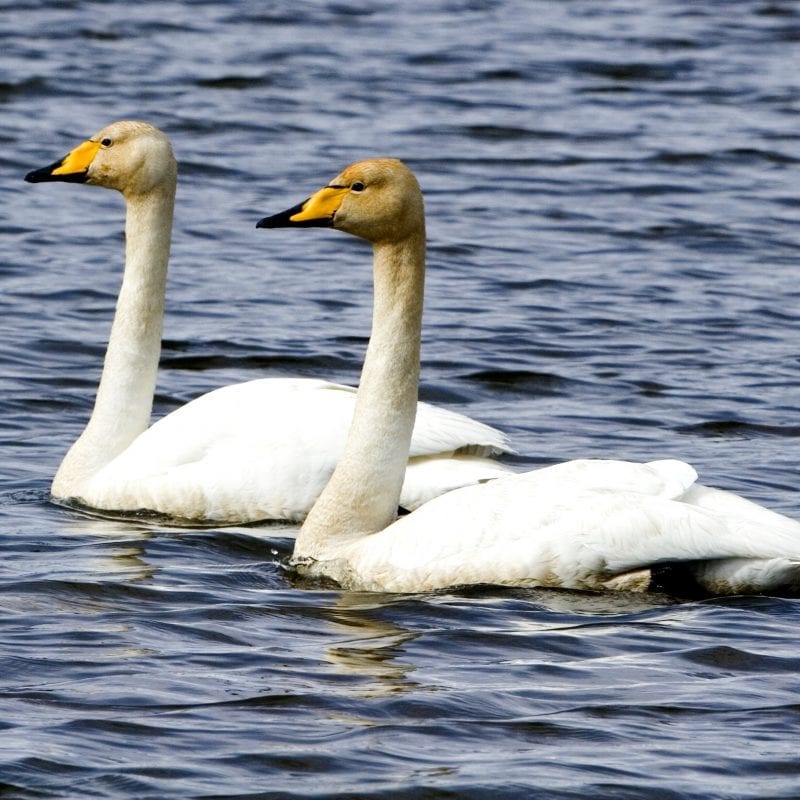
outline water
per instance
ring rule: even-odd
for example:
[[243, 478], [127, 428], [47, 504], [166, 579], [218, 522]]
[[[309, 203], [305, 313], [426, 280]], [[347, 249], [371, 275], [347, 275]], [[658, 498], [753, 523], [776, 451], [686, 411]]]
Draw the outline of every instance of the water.
[[90, 410], [120, 276], [123, 208], [119, 197], [85, 187], [23, 184], [22, 179], [113, 119], [140, 117], [163, 127], [173, 139], [181, 170], [163, 355], [156, 406], [159, 415], [210, 387], [264, 375], [309, 375], [355, 383], [370, 322], [369, 251], [335, 232], [256, 232], [255, 221], [298, 201], [356, 158], [381, 154], [407, 159], [425, 188], [430, 240], [421, 395], [502, 427], [513, 436], [521, 469], [579, 456], [682, 457], [694, 463], [706, 481], [796, 516], [799, 358], [797, 207], [800, 6], [793, 2], [431, 0], [421, 3], [28, 2], [0, 4], [0, 161], [5, 201], [0, 209], [0, 438], [0, 543], [0, 796], [14, 798], [599, 798], [684, 800], [800, 798], [797, 599], [747, 597], [687, 602], [661, 595], [608, 595], [486, 588], [412, 596], [356, 594], [299, 584], [287, 568], [292, 532], [279, 527], [186, 531], [87, 518], [47, 502], [50, 477]]

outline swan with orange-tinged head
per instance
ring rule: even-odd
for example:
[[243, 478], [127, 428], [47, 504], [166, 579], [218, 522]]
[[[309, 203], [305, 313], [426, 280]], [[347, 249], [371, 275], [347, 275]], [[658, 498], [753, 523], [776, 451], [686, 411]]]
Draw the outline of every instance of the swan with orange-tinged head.
[[296, 537], [293, 562], [301, 572], [332, 578], [350, 589], [413, 592], [473, 584], [559, 587], [590, 590], [647, 588], [652, 567], [678, 563], [707, 591], [718, 594], [800, 588], [800, 524], [732, 494], [699, 485], [694, 468], [678, 460], [656, 461], [644, 464], [606, 460], [573, 461], [454, 490], [397, 519], [396, 511], [415, 420], [425, 262], [425, 223], [422, 195], [412, 171], [395, 159], [372, 159], [351, 165], [304, 203], [258, 222], [258, 228], [329, 226], [373, 243], [374, 306], [373, 327], [360, 382], [355, 414], [341, 460]]

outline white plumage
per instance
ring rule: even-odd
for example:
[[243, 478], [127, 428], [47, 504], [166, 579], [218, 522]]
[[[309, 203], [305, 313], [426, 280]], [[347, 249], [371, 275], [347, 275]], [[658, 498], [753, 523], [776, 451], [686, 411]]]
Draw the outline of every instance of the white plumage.
[[344, 584], [387, 591], [417, 591], [471, 583], [565, 587], [583, 589], [625, 588], [621, 576], [658, 565], [681, 562], [700, 585], [714, 593], [763, 591], [783, 585], [800, 585], [800, 525], [734, 495], [694, 484], [694, 469], [679, 460], [644, 464], [598, 460], [574, 461], [451, 492], [351, 546], [348, 570], [340, 577]]
[[[87, 481], [81, 495], [92, 508], [168, 509], [171, 516], [186, 519], [249, 521], [270, 519], [302, 521], [332, 474], [344, 445], [354, 409], [356, 389], [315, 379], [268, 378], [222, 387], [196, 399], [154, 423], [110, 463]], [[484, 457], [453, 454], [461, 449], [497, 452], [507, 445], [498, 431], [459, 414], [421, 403], [412, 441], [408, 472], [399, 504], [411, 511], [438, 494], [475, 481], [509, 473], [507, 468]]]

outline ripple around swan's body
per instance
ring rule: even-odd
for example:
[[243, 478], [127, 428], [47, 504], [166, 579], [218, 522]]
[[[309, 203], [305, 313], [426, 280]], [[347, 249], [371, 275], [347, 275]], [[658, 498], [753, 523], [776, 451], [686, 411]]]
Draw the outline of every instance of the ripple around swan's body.
[[677, 1], [656, 4], [450, 0], [419, 4], [205, 2], [116, 4], [111, 15], [91, 3], [6, 3], [0, 59], [1, 165], [6, 201], [0, 209], [0, 545], [0, 795], [18, 798], [500, 798], [691, 800], [795, 799], [799, 786], [797, 599], [751, 598], [679, 602], [668, 594], [608, 595], [485, 587], [415, 596], [354, 594], [298, 578], [289, 567], [293, 530], [282, 526], [195, 530], [167, 528], [154, 519], [118, 520], [49, 503], [49, 483], [61, 457], [89, 414], [120, 279], [123, 203], [108, 192], [73, 186], [28, 186], [21, 179], [112, 119], [139, 116], [164, 128], [174, 140], [180, 175], [156, 416], [217, 385], [269, 375], [319, 376], [355, 384], [368, 334], [371, 293], [368, 249], [335, 233], [256, 232], [255, 220], [295, 202], [357, 157], [393, 154], [409, 161], [425, 188], [429, 242], [421, 395], [506, 429], [519, 452], [511, 462], [524, 469], [574, 457], [687, 458], [707, 483], [732, 489], [797, 517], [798, 354], [797, 91], [794, 73], [800, 16], [793, 3], [749, 0], [733, 7]]

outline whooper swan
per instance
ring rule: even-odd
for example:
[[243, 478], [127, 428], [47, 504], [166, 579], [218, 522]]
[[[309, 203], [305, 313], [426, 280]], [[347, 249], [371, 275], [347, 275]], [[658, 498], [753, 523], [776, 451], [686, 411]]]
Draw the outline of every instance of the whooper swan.
[[413, 513], [396, 520], [396, 510], [415, 419], [425, 255], [424, 211], [421, 192], [413, 174], [398, 160], [378, 159], [355, 163], [302, 204], [259, 222], [259, 228], [329, 226], [372, 241], [374, 258], [374, 306], [373, 327], [362, 374], [354, 417], [341, 460], [296, 537], [293, 562], [301, 572], [330, 577], [347, 587], [363, 590], [414, 592], [468, 584], [563, 587], [581, 589], [640, 588], [654, 565], [679, 564], [712, 594], [800, 587], [800, 524], [732, 494], [698, 485], [693, 467], [679, 461], [657, 461], [646, 464], [602, 460], [573, 461], [456, 490], [432, 500]]
[[[234, 523], [270, 519], [302, 520], [328, 480], [343, 447], [355, 402], [355, 389], [319, 380], [272, 378], [226, 386], [199, 397], [149, 427], [159, 356], [177, 171], [171, 145], [163, 132], [143, 122], [114, 122], [48, 167], [28, 173], [28, 182], [59, 181], [97, 185], [120, 191], [126, 203], [124, 275], [94, 408], [86, 428], [64, 458], [51, 487], [54, 499], [112, 512], [152, 511], [179, 521]], [[461, 415], [420, 404], [407, 481], [399, 502], [411, 510], [433, 496], [463, 484], [508, 473], [508, 469], [485, 456], [508, 449], [504, 434]]]

